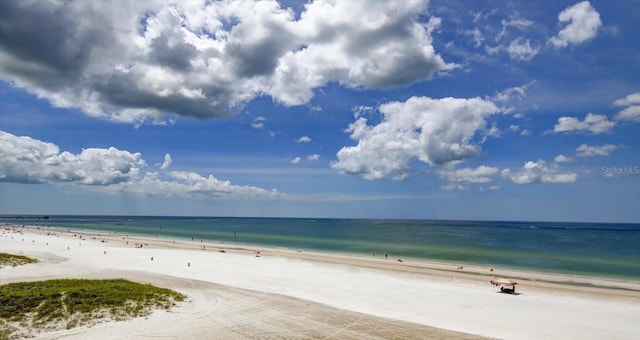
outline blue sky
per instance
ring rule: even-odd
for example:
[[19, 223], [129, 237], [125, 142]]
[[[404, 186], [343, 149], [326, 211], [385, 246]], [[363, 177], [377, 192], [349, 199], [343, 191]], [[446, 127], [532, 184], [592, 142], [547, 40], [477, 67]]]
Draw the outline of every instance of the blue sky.
[[172, 2], [5, 1], [0, 4], [0, 214], [102, 214], [533, 220], [640, 222], [640, 41], [637, 36], [640, 2], [631, 1], [555, 1], [551, 2], [501, 1], [290, 1]]

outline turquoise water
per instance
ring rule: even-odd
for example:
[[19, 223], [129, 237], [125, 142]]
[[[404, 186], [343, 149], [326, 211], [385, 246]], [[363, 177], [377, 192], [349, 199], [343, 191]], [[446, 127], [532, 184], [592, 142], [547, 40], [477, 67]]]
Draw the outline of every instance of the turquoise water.
[[384, 256], [388, 254], [390, 258], [414, 258], [450, 262], [458, 264], [476, 264], [497, 267], [507, 267], [548, 272], [601, 276], [606, 277], [640, 279], [640, 224], [574, 223], [480, 221], [377, 220], [347, 219], [243, 218], [125, 217], [76, 216], [54, 216], [47, 220], [28, 220], [0, 219], [5, 223], [34, 224], [115, 232], [127, 234], [157, 235], [170, 238], [203, 240], [213, 242], [237, 243], [289, 248]]

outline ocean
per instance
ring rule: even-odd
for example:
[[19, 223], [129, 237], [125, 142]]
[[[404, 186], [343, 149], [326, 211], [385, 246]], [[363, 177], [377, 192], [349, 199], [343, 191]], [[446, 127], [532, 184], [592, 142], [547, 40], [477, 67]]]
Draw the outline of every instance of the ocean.
[[134, 235], [156, 236], [179, 239], [243, 244], [374, 256], [388, 256], [392, 258], [408, 258], [447, 262], [455, 264], [470, 264], [568, 274], [640, 280], [640, 224], [540, 222], [471, 221], [335, 219], [281, 218], [169, 217], [113, 216], [52, 216], [48, 219], [27, 218], [19, 219], [0, 217], [0, 223], [37, 225], [69, 228], [75, 231], [103, 231]]

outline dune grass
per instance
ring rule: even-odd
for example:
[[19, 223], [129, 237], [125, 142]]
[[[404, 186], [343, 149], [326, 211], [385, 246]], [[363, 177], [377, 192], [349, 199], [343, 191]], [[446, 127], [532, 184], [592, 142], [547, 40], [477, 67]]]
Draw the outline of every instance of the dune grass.
[[39, 262], [35, 259], [24, 256], [4, 253], [0, 253], [0, 266], [11, 266], [13, 267], [26, 264]]
[[112, 320], [122, 320], [134, 317], [149, 315], [154, 309], [168, 309], [176, 303], [185, 300], [185, 296], [171, 290], [133, 282], [121, 279], [102, 280], [62, 279], [43, 281], [14, 283], [0, 286], [0, 339], [27, 335], [15, 333], [22, 331], [31, 330], [39, 331], [45, 329], [71, 328], [90, 323]]

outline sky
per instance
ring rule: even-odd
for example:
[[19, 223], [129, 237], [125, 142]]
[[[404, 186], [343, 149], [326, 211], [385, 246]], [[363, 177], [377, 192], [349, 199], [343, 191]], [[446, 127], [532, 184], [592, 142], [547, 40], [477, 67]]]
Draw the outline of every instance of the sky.
[[448, 219], [614, 222], [640, 222], [640, 36], [640, 2], [636, 1], [363, 1], [9, 1], [0, 1], [0, 214], [62, 214]]

